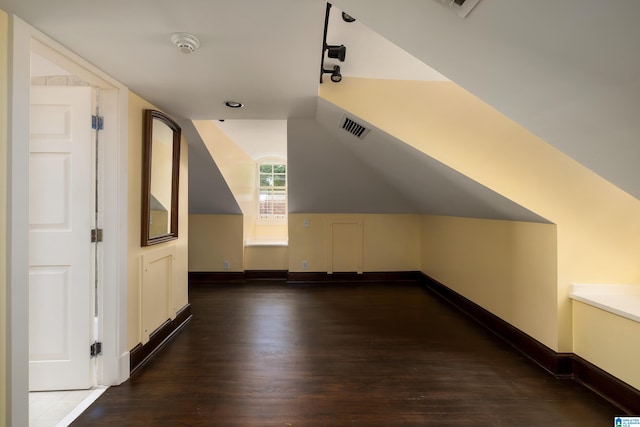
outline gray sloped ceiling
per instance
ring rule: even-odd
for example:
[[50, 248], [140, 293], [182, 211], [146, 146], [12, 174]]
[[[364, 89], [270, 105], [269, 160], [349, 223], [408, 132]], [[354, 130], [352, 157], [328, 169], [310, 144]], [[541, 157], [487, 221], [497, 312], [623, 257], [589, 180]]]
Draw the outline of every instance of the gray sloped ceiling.
[[354, 154], [349, 151], [313, 119], [289, 119], [288, 124], [287, 158], [288, 172], [288, 200], [290, 213], [417, 213], [417, 207], [375, 170], [367, 166]]

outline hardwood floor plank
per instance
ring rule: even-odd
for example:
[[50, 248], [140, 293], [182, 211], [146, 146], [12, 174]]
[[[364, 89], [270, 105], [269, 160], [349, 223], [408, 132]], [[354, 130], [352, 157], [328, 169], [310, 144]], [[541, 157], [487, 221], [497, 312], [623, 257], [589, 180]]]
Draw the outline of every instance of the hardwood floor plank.
[[618, 409], [573, 381], [555, 379], [534, 363], [418, 285], [408, 284], [292, 286], [272, 281], [209, 287], [191, 287], [190, 296], [193, 320], [126, 383], [108, 389], [72, 426], [200, 426], [472, 426], [588, 426], [611, 425]]

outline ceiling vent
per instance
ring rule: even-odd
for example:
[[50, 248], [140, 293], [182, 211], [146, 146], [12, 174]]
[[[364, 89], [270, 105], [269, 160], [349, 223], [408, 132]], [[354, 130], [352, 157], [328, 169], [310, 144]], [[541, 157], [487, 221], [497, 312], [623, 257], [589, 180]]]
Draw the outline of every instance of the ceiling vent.
[[359, 138], [359, 139], [363, 139], [367, 135], [371, 129], [364, 126], [358, 123], [346, 116], [343, 116], [340, 122], [340, 127], [344, 130]]
[[471, 11], [479, 2], [481, 0], [434, 0], [439, 3], [444, 5], [456, 11], [458, 15], [462, 18], [466, 18], [466, 17]]

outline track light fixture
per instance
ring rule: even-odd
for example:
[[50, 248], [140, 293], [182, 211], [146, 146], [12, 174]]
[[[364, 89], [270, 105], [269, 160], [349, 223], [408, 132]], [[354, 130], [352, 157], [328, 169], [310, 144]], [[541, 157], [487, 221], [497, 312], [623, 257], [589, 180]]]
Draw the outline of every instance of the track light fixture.
[[345, 22], [350, 23], [355, 22], [356, 20], [356, 19], [344, 12], [342, 12], [342, 18]]
[[344, 62], [346, 57], [346, 47], [343, 45], [327, 45], [326, 48], [328, 57], [331, 58], [337, 59], [341, 62]]
[[[334, 65], [332, 69], [322, 69], [322, 74], [327, 74], [331, 73], [331, 78], [330, 76], [331, 81], [337, 83], [341, 81], [342, 80], [342, 76], [340, 72], [340, 66], [336, 65]], [[321, 83], [322, 81], [322, 75], [321, 76]]]
[[323, 83], [323, 74], [331, 74], [331, 81], [336, 83], [342, 81], [342, 76], [340, 72], [340, 66], [334, 64], [333, 68], [326, 69], [324, 66], [325, 54], [325, 50], [327, 53], [327, 57], [330, 58], [339, 60], [340, 62], [344, 62], [346, 58], [346, 47], [343, 45], [327, 45], [326, 38], [327, 40], [327, 34], [330, 12], [332, 6], [331, 3], [327, 3], [326, 7], [324, 31], [321, 62], [320, 83]]

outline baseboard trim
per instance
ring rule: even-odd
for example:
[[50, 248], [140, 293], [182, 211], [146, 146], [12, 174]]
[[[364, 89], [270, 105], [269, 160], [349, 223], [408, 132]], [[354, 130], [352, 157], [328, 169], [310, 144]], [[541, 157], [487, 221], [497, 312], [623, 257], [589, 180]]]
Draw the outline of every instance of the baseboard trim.
[[421, 273], [417, 271], [393, 271], [391, 272], [375, 272], [353, 273], [348, 273], [336, 272], [331, 274], [324, 272], [289, 272], [287, 276], [287, 282], [293, 284], [299, 284], [303, 283], [307, 284], [318, 283], [341, 283], [345, 282], [352, 283], [393, 282], [408, 282], [419, 283]]
[[203, 284], [226, 283], [233, 282], [231, 283], [243, 282], [245, 279], [245, 272], [188, 272], [188, 280], [190, 284], [200, 285]]
[[557, 378], [564, 379], [571, 379], [588, 388], [628, 414], [640, 414], [640, 391], [573, 353], [559, 353], [554, 351], [527, 334], [434, 279], [421, 272], [421, 282], [426, 288], [451, 304], [512, 346], [517, 350]]
[[573, 357], [573, 379], [577, 382], [586, 387], [618, 407], [630, 415], [640, 415], [640, 390], [639, 390], [611, 375], [595, 365], [579, 356], [574, 354]]
[[423, 275], [422, 283], [430, 290], [456, 307], [467, 315], [504, 340], [550, 373], [557, 377], [571, 378], [572, 373], [571, 353], [557, 353], [512, 325], [497, 316], [427, 275]]
[[175, 320], [168, 320], [152, 333], [148, 342], [143, 345], [140, 343], [130, 350], [130, 375], [134, 374], [151, 359], [152, 356], [156, 353], [191, 320], [192, 317], [190, 304], [188, 304], [176, 314]]
[[286, 270], [245, 270], [244, 275], [244, 280], [287, 280], [288, 271]]

